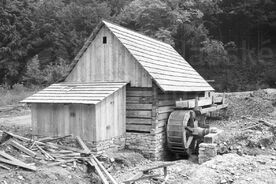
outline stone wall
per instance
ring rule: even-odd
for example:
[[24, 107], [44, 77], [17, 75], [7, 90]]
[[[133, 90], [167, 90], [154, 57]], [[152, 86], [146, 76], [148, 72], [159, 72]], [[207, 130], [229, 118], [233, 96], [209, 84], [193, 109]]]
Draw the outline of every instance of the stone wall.
[[202, 143], [200, 144], [199, 145], [199, 151], [198, 160], [199, 164], [200, 164], [209, 160], [210, 160], [217, 155], [217, 144], [209, 143]]
[[96, 153], [98, 154], [102, 154], [107, 151], [117, 151], [125, 148], [126, 142], [126, 136], [124, 133], [124, 135], [116, 137], [106, 140], [94, 142], [88, 142], [87, 145], [91, 150], [91, 151]]
[[165, 132], [157, 133], [159, 134], [143, 133], [139, 133], [127, 132], [126, 135], [126, 149], [134, 150], [139, 152], [145, 156], [145, 157], [150, 159], [153, 160], [160, 160], [164, 158], [166, 154], [166, 137]]

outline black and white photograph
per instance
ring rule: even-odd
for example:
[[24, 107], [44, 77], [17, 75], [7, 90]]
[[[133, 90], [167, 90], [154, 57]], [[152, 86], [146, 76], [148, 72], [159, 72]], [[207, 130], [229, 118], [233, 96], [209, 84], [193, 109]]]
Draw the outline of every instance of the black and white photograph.
[[276, 184], [276, 0], [0, 0], [0, 184]]

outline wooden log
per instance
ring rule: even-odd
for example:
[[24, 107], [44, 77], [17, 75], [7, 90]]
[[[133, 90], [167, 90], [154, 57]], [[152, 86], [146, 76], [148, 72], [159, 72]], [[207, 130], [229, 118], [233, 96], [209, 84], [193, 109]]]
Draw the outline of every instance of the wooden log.
[[93, 154], [92, 157], [94, 160], [103, 171], [107, 176], [109, 180], [110, 180], [112, 184], [119, 184], [117, 182], [110, 174], [105, 168]]
[[127, 110], [151, 110], [152, 108], [152, 104], [127, 104], [126, 107]]
[[175, 101], [173, 100], [159, 100], [158, 103], [159, 108], [160, 107], [165, 106], [175, 106]]
[[1, 164], [0, 163], [0, 168], [7, 169], [5, 170], [10, 170], [10, 168]]
[[52, 160], [55, 160], [51, 155], [44, 150], [38, 145], [35, 146], [48, 158]]
[[36, 167], [35, 166], [31, 166], [24, 163], [24, 164], [21, 162], [10, 161], [10, 160], [0, 158], [0, 162], [5, 163], [11, 165], [17, 166], [23, 168], [34, 171], [36, 171]]
[[[5, 133], [11, 136], [12, 137], [13, 137], [22, 141], [29, 142], [33, 142], [34, 140], [24, 137], [14, 134], [10, 132], [5, 132], [7, 131], [3, 132], [4, 133]], [[44, 145], [46, 144], [38, 141], [34, 141], [37, 143], [35, 144]]]
[[45, 143], [46, 142], [50, 142], [62, 139], [73, 136], [71, 135], [65, 135], [67, 136], [63, 136], [54, 138], [48, 137], [40, 139], [37, 141]]
[[53, 163], [47, 164], [47, 166], [55, 166], [68, 163], [71, 162], [73, 162], [77, 159], [69, 159], [71, 160], [66, 160]]
[[199, 111], [201, 114], [205, 114], [206, 113], [215, 111], [221, 109], [225, 108], [229, 105], [227, 104], [222, 104], [220, 105], [216, 105], [211, 107], [199, 109]]
[[19, 160], [8, 154], [3, 151], [0, 151], [0, 155], [6, 159], [0, 158], [0, 162], [5, 163], [11, 165], [17, 166], [28, 169], [34, 171], [36, 171], [36, 167], [35, 166], [31, 166]]
[[46, 146], [52, 146], [63, 149], [68, 150], [75, 152], [86, 154], [85, 153], [84, 151], [77, 148], [67, 146], [51, 143], [47, 143]]
[[150, 110], [146, 111], [133, 110], [129, 110], [127, 111], [126, 112], [126, 117], [129, 118], [151, 118], [151, 112]]
[[97, 173], [101, 179], [103, 183], [104, 184], [109, 184], [109, 183], [100, 169], [96, 162], [91, 158], [87, 161], [88, 164], [95, 168], [95, 169]]
[[137, 118], [126, 118], [127, 125], [128, 124], [135, 124], [143, 126], [144, 125], [151, 125], [152, 121], [151, 123], [151, 119], [147, 119]]
[[152, 126], [150, 125], [140, 125], [130, 124], [126, 124], [126, 130], [129, 131], [145, 132], [150, 132], [152, 128]]
[[172, 112], [174, 110], [174, 106], [162, 106], [164, 107], [160, 107], [159, 106], [158, 111], [159, 114], [164, 113]]
[[28, 155], [32, 156], [30, 157], [35, 157], [36, 155], [36, 153], [31, 150], [20, 144], [14, 140], [10, 140], [12, 141], [9, 141], [9, 144], [21, 151]]
[[131, 91], [127, 90], [126, 95], [128, 97], [133, 96], [133, 97], [137, 96], [142, 97], [148, 97], [152, 96], [152, 91]]
[[79, 136], [76, 136], [76, 139], [78, 143], [84, 151], [87, 155], [88, 154], [92, 152], [90, 150], [87, 146]]
[[181, 101], [176, 101], [176, 107], [181, 108], [195, 108], [197, 104], [197, 107], [207, 106], [212, 104], [212, 98], [207, 97], [209, 98], [204, 98], [196, 100], [196, 99], [187, 100]]

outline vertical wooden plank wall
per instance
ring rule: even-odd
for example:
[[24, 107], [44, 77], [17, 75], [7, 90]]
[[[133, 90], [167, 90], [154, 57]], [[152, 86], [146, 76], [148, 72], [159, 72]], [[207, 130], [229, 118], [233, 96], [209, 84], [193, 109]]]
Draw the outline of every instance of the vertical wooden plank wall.
[[[103, 26], [93, 41], [82, 56], [74, 68], [65, 81], [70, 82], [131, 82], [131, 86], [142, 87], [151, 87], [152, 83], [150, 76], [138, 62], [136, 62], [134, 58], [129, 52], [114, 35], [104, 26]], [[107, 37], [107, 43], [103, 45], [103, 36]]]
[[96, 140], [98, 141], [111, 139], [111, 138], [120, 136], [124, 134], [126, 130], [125, 128], [126, 120], [125, 116], [126, 112], [126, 107], [125, 95], [126, 87], [123, 87], [96, 105], [95, 110], [97, 131], [95, 131], [96, 133]]
[[95, 105], [73, 104], [32, 104], [32, 118], [33, 130], [34, 134], [42, 135], [47, 136], [61, 136], [71, 134], [75, 136], [81, 136], [83, 139], [91, 141], [96, 141], [96, 132]]

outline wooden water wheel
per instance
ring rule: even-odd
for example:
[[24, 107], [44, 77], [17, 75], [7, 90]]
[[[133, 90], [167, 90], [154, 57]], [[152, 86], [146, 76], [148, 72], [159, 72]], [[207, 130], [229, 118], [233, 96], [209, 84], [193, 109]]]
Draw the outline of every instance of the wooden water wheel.
[[196, 119], [196, 115], [194, 111], [192, 110], [174, 110], [170, 115], [167, 126], [167, 141], [168, 147], [171, 151], [175, 153], [190, 154], [196, 149], [198, 142], [205, 135], [209, 132], [209, 128], [203, 128], [198, 126], [198, 120]]

